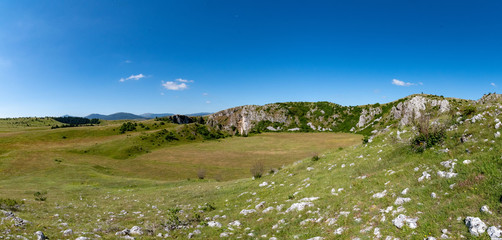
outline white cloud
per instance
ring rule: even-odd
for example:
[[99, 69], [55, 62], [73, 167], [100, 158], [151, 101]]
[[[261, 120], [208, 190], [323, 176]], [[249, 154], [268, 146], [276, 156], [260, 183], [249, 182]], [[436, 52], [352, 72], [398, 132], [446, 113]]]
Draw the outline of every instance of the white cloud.
[[496, 87], [496, 84], [492, 82], [493, 83], [490, 83], [491, 86]]
[[168, 81], [162, 84], [162, 86], [166, 88], [168, 90], [174, 90], [174, 91], [187, 89], [188, 87], [189, 86], [185, 83], [177, 83], [172, 81]]
[[204, 93], [201, 95], [205, 96], [208, 96], [208, 93]]
[[144, 78], [146, 77], [142, 74], [137, 74], [139, 75], [132, 75], [126, 78], [122, 78], [118, 81], [123, 82], [124, 82], [128, 80], [139, 80], [143, 78]]
[[128, 64], [133, 62], [130, 60], [126, 60], [123, 62]]
[[190, 83], [195, 81], [192, 80], [188, 80], [180, 78], [179, 78], [177, 79], [176, 80], [176, 81], [184, 83]]
[[170, 81], [164, 82], [163, 81], [162, 86], [168, 90], [173, 90], [175, 91], [187, 89], [190, 86], [186, 83], [191, 83], [195, 82], [192, 80], [188, 80], [180, 78], [176, 79], [174, 80], [176, 81]]
[[206, 101], [206, 104], [210, 104], [212, 102], [210, 101]]
[[392, 82], [392, 84], [399, 86], [403, 86], [407, 87], [409, 86], [416, 85], [416, 84], [408, 82], [405, 82], [397, 79], [393, 79]]

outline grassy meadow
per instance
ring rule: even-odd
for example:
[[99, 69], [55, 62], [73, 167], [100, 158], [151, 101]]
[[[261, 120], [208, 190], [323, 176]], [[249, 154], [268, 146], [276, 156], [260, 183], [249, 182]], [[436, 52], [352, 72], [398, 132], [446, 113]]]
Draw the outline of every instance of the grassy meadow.
[[[502, 160], [502, 141], [499, 132], [501, 102], [494, 104], [478, 104], [470, 114], [455, 113], [454, 118], [443, 118], [449, 124], [441, 143], [419, 151], [410, 144], [418, 133], [414, 126], [391, 126], [382, 129], [367, 144], [362, 144], [360, 135], [329, 133], [268, 133], [245, 137], [231, 137], [220, 139], [152, 143], [156, 132], [166, 128], [170, 131], [181, 126], [168, 124], [160, 126], [153, 121], [144, 121], [145, 128], [123, 134], [117, 133], [118, 123], [78, 128], [9, 131], [0, 134], [0, 199], [13, 199], [20, 203], [13, 207], [15, 216], [30, 222], [25, 224], [7, 216], [0, 225], [0, 236], [6, 238], [35, 239], [35, 231], [42, 231], [52, 239], [119, 239], [123, 237], [140, 239], [426, 239], [430, 237], [456, 239], [489, 239], [486, 227], [501, 228]], [[486, 226], [485, 231], [476, 236], [470, 233], [465, 221], [468, 216], [480, 218]], [[260, 178], [252, 179], [248, 168], [257, 161], [263, 162], [267, 173]], [[125, 151], [135, 146], [144, 150], [115, 155], [112, 150]], [[199, 169], [205, 169], [207, 178], [200, 180], [196, 176]], [[140, 227], [141, 232], [131, 233], [134, 226]], [[402, 226], [395, 222], [399, 219], [406, 219]], [[479, 210], [485, 206], [490, 212]], [[320, 158], [311, 158], [316, 152]]]

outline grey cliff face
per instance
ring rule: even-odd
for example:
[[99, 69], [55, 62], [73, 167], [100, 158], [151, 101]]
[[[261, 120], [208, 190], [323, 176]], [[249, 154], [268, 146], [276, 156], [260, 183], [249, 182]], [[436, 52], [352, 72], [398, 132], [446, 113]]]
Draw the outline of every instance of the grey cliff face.
[[442, 113], [446, 112], [450, 110], [450, 105], [448, 100], [434, 100], [422, 97], [423, 96], [416, 96], [411, 99], [407, 101], [402, 102], [395, 106], [391, 110], [391, 116], [395, 119], [400, 119], [400, 126], [408, 125], [415, 119], [419, 118], [424, 110], [426, 109], [426, 104], [432, 107], [439, 106], [439, 112]]

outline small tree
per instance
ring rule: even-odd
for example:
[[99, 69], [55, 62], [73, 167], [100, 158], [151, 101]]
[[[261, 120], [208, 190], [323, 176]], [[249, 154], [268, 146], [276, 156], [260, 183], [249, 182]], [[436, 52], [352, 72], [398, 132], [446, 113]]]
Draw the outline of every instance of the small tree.
[[255, 162], [251, 168], [250, 171], [254, 178], [261, 178], [264, 172], [264, 170], [265, 168], [263, 163], [259, 161], [257, 162]]

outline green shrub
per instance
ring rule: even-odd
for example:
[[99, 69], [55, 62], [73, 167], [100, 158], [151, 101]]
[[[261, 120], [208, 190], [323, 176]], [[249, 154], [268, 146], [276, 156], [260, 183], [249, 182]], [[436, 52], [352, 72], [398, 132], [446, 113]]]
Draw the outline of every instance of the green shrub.
[[261, 178], [264, 172], [264, 164], [261, 162], [256, 162], [253, 165], [250, 170], [253, 177], [256, 178]]
[[316, 152], [312, 157], [311, 160], [314, 161], [318, 161], [320, 158]]
[[416, 125], [418, 132], [417, 136], [412, 139], [411, 145], [414, 150], [418, 152], [422, 152], [426, 149], [436, 145], [442, 143], [446, 137], [446, 133], [445, 128], [442, 124], [437, 123], [432, 125], [430, 122], [430, 116], [426, 114], [422, 114], [419, 119]]
[[469, 105], [465, 107], [461, 110], [462, 114], [462, 115], [464, 119], [470, 116], [475, 113], [476, 109], [476, 107], [471, 105]]
[[25, 202], [21, 200], [21, 201], [16, 200], [7, 198], [0, 198], [0, 209], [12, 211], [18, 211], [20, 208], [24, 203]]
[[47, 197], [46, 198], [47, 191], [44, 191], [40, 192], [38, 191], [33, 194], [35, 198], [36, 201], [46, 201]]
[[132, 131], [136, 130], [136, 124], [134, 124], [130, 122], [125, 122], [127, 123], [123, 123], [119, 129], [119, 132], [122, 134], [126, 132], [127, 131]]

